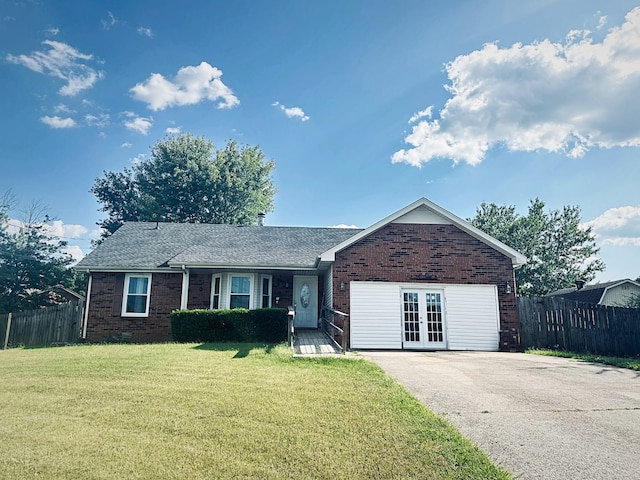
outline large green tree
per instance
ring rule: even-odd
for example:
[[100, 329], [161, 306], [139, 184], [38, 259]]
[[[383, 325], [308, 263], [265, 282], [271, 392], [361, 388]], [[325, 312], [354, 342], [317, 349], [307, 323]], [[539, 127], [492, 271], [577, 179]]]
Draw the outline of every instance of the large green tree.
[[97, 224], [104, 229], [105, 237], [114, 232], [126, 221], [149, 221], [242, 224], [250, 224], [256, 222], [258, 213], [273, 211], [273, 198], [276, 191], [270, 176], [276, 164], [271, 160], [265, 160], [264, 154], [258, 146], [240, 146], [234, 141], [229, 141], [224, 149], [215, 149], [214, 144], [204, 138], [185, 133], [158, 141], [151, 149], [151, 157], [121, 172], [104, 172], [104, 176], [96, 180], [91, 190], [103, 206], [102, 210], [108, 213], [108, 217]]
[[73, 272], [68, 268], [72, 262], [71, 256], [62, 252], [67, 243], [55, 239], [47, 231], [48, 217], [36, 215], [41, 211], [37, 206], [31, 207], [24, 221], [10, 222], [9, 213], [11, 206], [10, 196], [5, 195], [0, 201], [0, 313], [5, 313], [32, 309], [48, 305], [53, 302], [47, 293], [50, 288], [60, 285], [70, 286], [73, 282]]
[[525, 255], [529, 259], [525, 265], [516, 270], [516, 282], [519, 295], [543, 295], [559, 289], [573, 286], [578, 278], [587, 281], [593, 280], [596, 273], [605, 269], [604, 263], [596, 257], [598, 250], [592, 230], [581, 226], [581, 212], [578, 206], [565, 206], [560, 210], [552, 210], [545, 212], [545, 203], [537, 198], [531, 201], [526, 215], [518, 215], [514, 206], [501, 206], [494, 204], [482, 203], [470, 221], [475, 226]]

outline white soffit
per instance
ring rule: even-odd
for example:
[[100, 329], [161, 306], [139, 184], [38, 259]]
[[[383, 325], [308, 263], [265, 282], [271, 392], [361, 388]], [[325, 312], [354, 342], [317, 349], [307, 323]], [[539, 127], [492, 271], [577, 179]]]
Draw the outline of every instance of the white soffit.
[[438, 214], [425, 205], [421, 205], [416, 208], [408, 212], [391, 222], [395, 224], [444, 224], [449, 225], [453, 223], [452, 221]]

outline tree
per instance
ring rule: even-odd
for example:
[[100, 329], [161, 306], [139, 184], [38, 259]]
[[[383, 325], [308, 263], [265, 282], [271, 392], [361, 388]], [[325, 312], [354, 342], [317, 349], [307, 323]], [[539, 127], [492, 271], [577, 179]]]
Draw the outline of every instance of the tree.
[[149, 221], [242, 224], [250, 224], [256, 222], [258, 213], [273, 211], [273, 197], [276, 191], [270, 177], [275, 164], [272, 160], [266, 161], [263, 153], [258, 146], [240, 146], [234, 141], [229, 141], [224, 149], [214, 151], [214, 144], [201, 137], [195, 137], [190, 134], [180, 134], [157, 142], [151, 149], [151, 158], [121, 172], [104, 172], [104, 176], [96, 180], [91, 190], [103, 205], [102, 211], [108, 212], [108, 217], [97, 224], [105, 230], [105, 237], [116, 231], [126, 221]]
[[38, 308], [52, 303], [50, 297], [46, 294], [50, 288], [59, 285], [70, 285], [74, 273], [68, 268], [72, 262], [72, 257], [62, 252], [67, 243], [55, 239], [47, 233], [47, 223], [50, 219], [46, 215], [42, 216], [42, 210], [36, 203], [30, 208], [24, 221], [9, 225], [9, 214], [13, 201], [9, 195], [5, 195], [0, 201], [0, 313], [5, 313]]
[[523, 216], [517, 214], [514, 206], [501, 206], [483, 203], [477, 210], [474, 218], [470, 220], [473, 225], [525, 255], [528, 259], [527, 263], [516, 270], [516, 282], [519, 293], [523, 295], [543, 295], [556, 290], [573, 286], [576, 280], [592, 281], [596, 273], [605, 270], [605, 264], [596, 256], [600, 249], [596, 247], [594, 234], [590, 228], [581, 228], [580, 209], [576, 206], [564, 206], [562, 210], [544, 211], [545, 204], [537, 198], [530, 202], [528, 214]]

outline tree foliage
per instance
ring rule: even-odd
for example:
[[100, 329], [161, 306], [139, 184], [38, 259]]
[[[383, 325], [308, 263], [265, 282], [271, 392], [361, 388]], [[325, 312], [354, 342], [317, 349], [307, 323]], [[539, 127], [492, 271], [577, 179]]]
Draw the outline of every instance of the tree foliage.
[[49, 289], [58, 285], [71, 286], [74, 280], [74, 273], [68, 268], [72, 261], [71, 256], [62, 252], [67, 243], [54, 239], [47, 231], [48, 217], [40, 215], [43, 211], [36, 205], [31, 207], [24, 221], [10, 223], [9, 212], [13, 202], [8, 194], [0, 200], [0, 313], [5, 313], [33, 309], [51, 304], [52, 300], [48, 294]]
[[275, 164], [272, 160], [266, 161], [263, 153], [258, 146], [240, 146], [234, 141], [229, 141], [224, 149], [214, 150], [214, 144], [201, 137], [196, 137], [190, 134], [180, 134], [157, 142], [151, 149], [151, 158], [121, 172], [104, 172], [104, 176], [96, 180], [91, 190], [103, 206], [102, 211], [107, 212], [109, 217], [98, 223], [105, 231], [107, 236], [114, 232], [126, 221], [149, 221], [238, 224], [250, 224], [256, 222], [258, 213], [273, 211], [273, 197], [276, 191], [270, 176]]
[[578, 278], [587, 281], [593, 280], [597, 272], [604, 270], [605, 264], [596, 257], [598, 250], [592, 230], [581, 226], [580, 209], [576, 206], [564, 206], [562, 210], [552, 210], [545, 212], [545, 204], [538, 197], [530, 203], [527, 215], [518, 215], [514, 206], [502, 206], [484, 203], [477, 209], [475, 217], [470, 220], [473, 225], [525, 255], [529, 259], [525, 265], [516, 270], [516, 282], [519, 295], [543, 295], [559, 289], [573, 286]]

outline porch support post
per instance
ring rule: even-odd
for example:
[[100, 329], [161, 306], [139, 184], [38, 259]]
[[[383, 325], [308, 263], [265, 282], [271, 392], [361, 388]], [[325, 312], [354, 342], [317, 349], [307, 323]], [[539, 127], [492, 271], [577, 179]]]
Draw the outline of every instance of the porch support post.
[[182, 282], [181, 301], [180, 310], [186, 310], [188, 306], [188, 302], [189, 280], [189, 270], [182, 266], [182, 275], [183, 273]]

